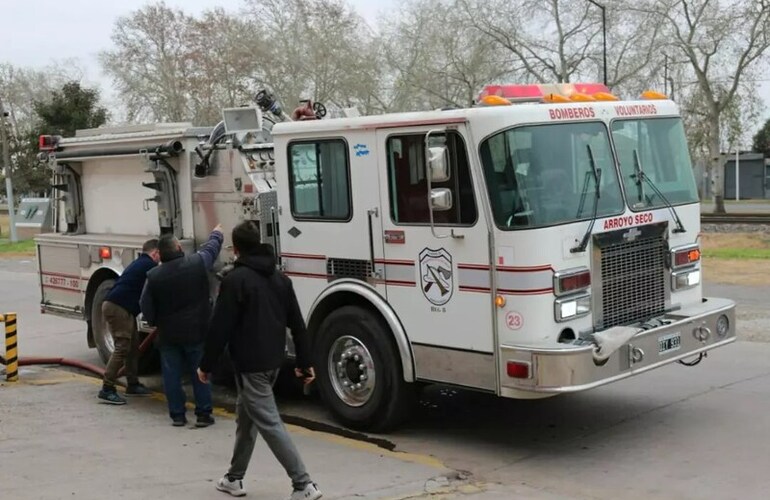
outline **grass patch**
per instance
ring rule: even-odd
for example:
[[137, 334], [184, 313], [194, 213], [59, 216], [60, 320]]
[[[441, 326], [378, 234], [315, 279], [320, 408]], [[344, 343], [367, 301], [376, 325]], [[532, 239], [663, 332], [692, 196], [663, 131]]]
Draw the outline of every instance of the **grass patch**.
[[701, 247], [704, 257], [720, 259], [735, 259], [739, 260], [754, 259], [770, 259], [770, 234], [754, 233], [706, 233], [701, 236]]
[[702, 264], [705, 281], [742, 285], [760, 285], [767, 286], [770, 282], [770, 234], [754, 233], [703, 233], [700, 242], [704, 260]]
[[29, 255], [35, 255], [35, 240], [26, 240], [12, 243], [8, 240], [0, 240], [0, 255], [4, 254]]
[[719, 249], [704, 249], [703, 256], [707, 258], [744, 260], [751, 259], [770, 259], [770, 249], [738, 248], [721, 248]]

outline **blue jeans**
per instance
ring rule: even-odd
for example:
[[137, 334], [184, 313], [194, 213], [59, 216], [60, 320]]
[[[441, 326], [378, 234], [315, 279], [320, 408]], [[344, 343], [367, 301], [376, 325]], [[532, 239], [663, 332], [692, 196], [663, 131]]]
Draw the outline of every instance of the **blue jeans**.
[[186, 394], [182, 385], [182, 378], [185, 373], [191, 378], [196, 406], [195, 415], [210, 415], [212, 411], [212, 398], [210, 385], [201, 383], [197, 375], [197, 370], [203, 354], [203, 344], [192, 344], [190, 345], [163, 345], [159, 347], [161, 358], [163, 384], [169, 408], [169, 414], [171, 418], [185, 416]]

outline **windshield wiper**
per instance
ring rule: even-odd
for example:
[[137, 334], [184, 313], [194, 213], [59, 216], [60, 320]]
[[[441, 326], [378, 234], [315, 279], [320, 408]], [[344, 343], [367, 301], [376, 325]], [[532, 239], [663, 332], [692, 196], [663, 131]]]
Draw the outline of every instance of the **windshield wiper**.
[[[600, 195], [600, 189], [601, 169], [597, 168], [592, 150], [590, 145], [586, 145], [589, 161], [593, 174], [595, 182], [595, 193], [593, 211], [590, 224], [579, 245], [570, 249], [570, 253], [579, 253], [585, 251], [596, 220]], [[586, 181], [584, 184], [584, 191], [581, 197], [581, 203], [580, 212], [582, 212], [582, 205], [588, 185]]]
[[675, 220], [676, 228], [672, 230], [675, 233], [682, 233], [686, 231], [674, 207], [646, 174], [643, 170], [639, 159], [637, 150], [633, 150], [634, 166], [634, 171], [635, 173], [630, 176], [635, 180], [641, 194], [642, 182], [646, 182], [650, 187], [662, 200], [674, 219]]
[[[634, 173], [630, 177], [635, 180], [635, 183], [637, 187], [637, 197], [639, 202], [644, 202], [645, 200], [643, 178], [643, 172], [639, 160], [637, 150], [633, 150], [633, 155], [634, 165], [633, 163]], [[648, 204], [652, 201], [648, 199]]]

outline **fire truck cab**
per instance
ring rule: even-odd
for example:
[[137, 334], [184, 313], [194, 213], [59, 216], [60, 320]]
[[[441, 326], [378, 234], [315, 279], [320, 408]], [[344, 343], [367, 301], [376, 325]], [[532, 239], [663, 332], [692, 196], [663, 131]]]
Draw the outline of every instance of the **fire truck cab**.
[[702, 298], [699, 244], [700, 207], [682, 123], [674, 103], [653, 94], [650, 99], [624, 103], [603, 92], [591, 97], [573, 88], [550, 97], [550, 103], [515, 103], [521, 87], [487, 88], [489, 106], [418, 113], [276, 124], [272, 131], [278, 166], [276, 173], [279, 206], [281, 267], [292, 278], [313, 335], [322, 396], [335, 414], [347, 424], [372, 428], [390, 424], [404, 411], [411, 382], [447, 383], [513, 398], [538, 398], [592, 388], [702, 353], [735, 340], [734, 304], [726, 299]]
[[[678, 361], [702, 358], [706, 351], [735, 341], [734, 302], [701, 296], [700, 205], [682, 122], [675, 103], [653, 92], [636, 101], [620, 101], [600, 85], [498, 86], [485, 88], [478, 107], [375, 116], [304, 120], [313, 111], [289, 119], [271, 102], [225, 111], [225, 121], [213, 129], [191, 129], [178, 124], [121, 131], [93, 131], [47, 146], [47, 158], [60, 184], [56, 233], [37, 237], [43, 311], [87, 319], [90, 343], [109, 353], [109, 335], [99, 315], [100, 301], [145, 238], [172, 231], [192, 250], [218, 221], [227, 232], [242, 219], [259, 224], [264, 242], [274, 245], [281, 269], [292, 279], [312, 337], [320, 393], [335, 417], [350, 427], [385, 431], [407, 416], [416, 387], [423, 383], [449, 384], [512, 398], [540, 398], [589, 389]], [[226, 249], [219, 266], [234, 258]]]

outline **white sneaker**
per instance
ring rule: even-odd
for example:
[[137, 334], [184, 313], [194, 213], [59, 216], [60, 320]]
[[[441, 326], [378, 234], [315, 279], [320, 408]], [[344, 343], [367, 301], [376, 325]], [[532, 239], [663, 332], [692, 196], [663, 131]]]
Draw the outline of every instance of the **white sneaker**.
[[310, 483], [302, 490], [294, 490], [288, 500], [315, 500], [319, 499], [323, 496], [314, 483]]
[[231, 481], [226, 474], [225, 476], [218, 480], [215, 486], [217, 490], [227, 493], [232, 496], [241, 497], [246, 495], [246, 491], [243, 487], [243, 483], [242, 480]]

